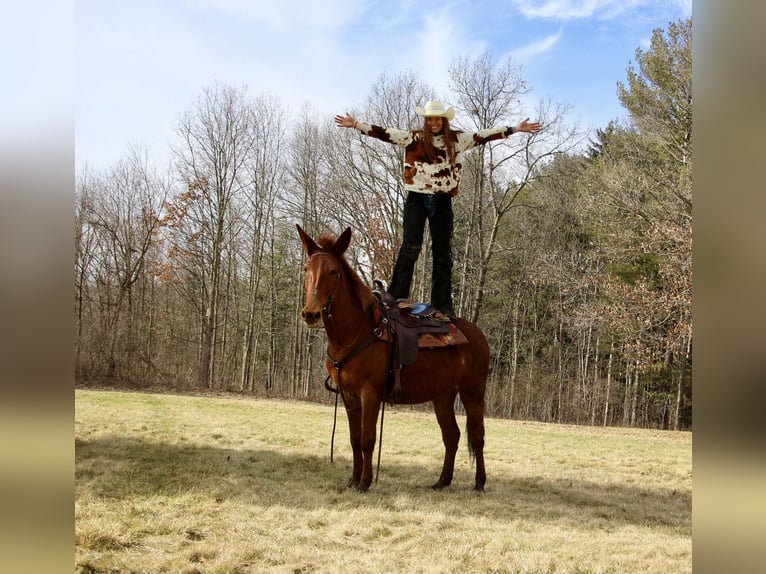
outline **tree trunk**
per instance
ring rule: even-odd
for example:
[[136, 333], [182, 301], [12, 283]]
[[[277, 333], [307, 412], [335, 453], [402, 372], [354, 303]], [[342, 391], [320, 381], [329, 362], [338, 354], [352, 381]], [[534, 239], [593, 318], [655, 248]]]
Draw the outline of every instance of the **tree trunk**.
[[631, 362], [629, 358], [626, 358], [625, 369], [625, 390], [623, 400], [623, 426], [629, 426], [630, 422], [630, 404], [632, 377]]
[[223, 222], [219, 217], [216, 238], [213, 244], [213, 257], [210, 278], [210, 284], [203, 322], [203, 332], [200, 368], [200, 387], [212, 388], [214, 381], [214, 368], [215, 364], [214, 349], [216, 342], [216, 327], [218, 310], [219, 287], [221, 268], [221, 257]]
[[518, 362], [520, 343], [520, 333], [519, 329], [520, 317], [520, 304], [521, 294], [520, 289], [517, 289], [515, 294], [512, 313], [512, 336], [510, 348], [510, 374], [509, 393], [507, 415], [508, 418], [512, 418], [513, 414], [515, 386], [517, 377], [518, 367]]
[[562, 400], [564, 380], [563, 365], [563, 346], [562, 342], [563, 324], [563, 319], [560, 320], [557, 335], [557, 376], [558, 382], [557, 405], [557, 415], [556, 420], [558, 423], [562, 423]]
[[253, 375], [256, 311], [260, 280], [260, 265], [263, 242], [259, 240], [259, 227], [254, 221], [251, 242], [251, 254], [249, 262], [248, 299], [243, 341], [242, 364], [240, 383], [240, 390], [253, 390]]
[[683, 358], [679, 377], [674, 418], [674, 430], [680, 430], [680, 420], [681, 410], [683, 403], [683, 399], [685, 392], [687, 369], [689, 358], [691, 354], [692, 342], [691, 328], [690, 327], [685, 352]]
[[599, 356], [600, 336], [597, 336], [595, 347], [595, 354], [593, 363], [594, 367], [593, 376], [593, 383], [590, 402], [590, 425], [595, 427], [599, 392]]
[[631, 406], [630, 419], [630, 426], [636, 426], [636, 418], [637, 412], [639, 391], [640, 379], [640, 375], [638, 367], [638, 361], [636, 361], [636, 367], [634, 371], [634, 382], [632, 388]]
[[604, 411], [603, 426], [606, 427], [608, 423], [609, 412], [610, 396], [612, 372], [613, 357], [614, 349], [614, 341], [610, 345], [610, 350], [608, 359], [607, 370]]

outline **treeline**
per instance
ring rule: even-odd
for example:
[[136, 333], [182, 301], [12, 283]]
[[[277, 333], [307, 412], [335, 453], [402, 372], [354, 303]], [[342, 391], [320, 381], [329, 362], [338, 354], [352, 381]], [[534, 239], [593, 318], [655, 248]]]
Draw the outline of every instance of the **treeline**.
[[[491, 343], [492, 359], [487, 406], [491, 416], [594, 425], [618, 425], [682, 429], [691, 427], [691, 294], [692, 164], [691, 19], [654, 31], [649, 50], [639, 50], [616, 89], [627, 116], [588, 136], [568, 120], [569, 107], [546, 99], [530, 111], [521, 107], [527, 88], [520, 68], [509, 59], [496, 63], [488, 52], [475, 60], [457, 59], [450, 68], [450, 94], [438, 94], [410, 73], [378, 78], [361, 110], [337, 110], [383, 126], [418, 128], [422, 122], [413, 109], [429, 99], [443, 99], [458, 108], [458, 127], [468, 130], [515, 123], [525, 116], [540, 120], [545, 128], [535, 136], [518, 135], [467, 153], [461, 192], [455, 201], [454, 296], [458, 314], [479, 323]], [[354, 233], [348, 256], [365, 280], [389, 279], [401, 231], [403, 156], [397, 148], [337, 127], [307, 106], [295, 118], [270, 96], [251, 97], [247, 89], [215, 84], [202, 92], [193, 108], [179, 116], [171, 151], [172, 165], [161, 172], [142, 149], [131, 149], [113, 167], [96, 173], [81, 165], [76, 178], [75, 229], [76, 381], [157, 386], [182, 389], [217, 389], [324, 400], [326, 336], [301, 324], [303, 253], [293, 225], [297, 222], [312, 235], [337, 234], [350, 225]], [[411, 297], [427, 301], [431, 257], [424, 246]]]

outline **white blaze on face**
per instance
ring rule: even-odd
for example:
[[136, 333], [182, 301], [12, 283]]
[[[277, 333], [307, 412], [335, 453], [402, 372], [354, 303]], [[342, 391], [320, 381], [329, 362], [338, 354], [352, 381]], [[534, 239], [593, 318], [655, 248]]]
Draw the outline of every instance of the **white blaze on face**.
[[304, 281], [304, 288], [306, 297], [305, 304], [301, 313], [302, 317], [309, 328], [317, 328], [321, 323], [321, 307], [317, 305], [319, 279], [319, 275], [314, 273], [311, 269], [306, 269]]

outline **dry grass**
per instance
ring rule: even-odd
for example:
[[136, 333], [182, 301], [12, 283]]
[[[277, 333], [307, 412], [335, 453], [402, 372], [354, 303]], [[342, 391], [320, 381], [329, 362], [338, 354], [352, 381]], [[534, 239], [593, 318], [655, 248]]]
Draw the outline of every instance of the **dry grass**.
[[158, 573], [200, 574], [405, 572], [410, 573], [691, 573], [691, 434], [562, 426], [496, 420], [487, 420], [487, 493], [472, 493], [473, 475], [463, 440], [452, 487], [437, 493], [428, 488], [440, 474], [442, 451], [440, 432], [432, 414], [389, 408], [386, 413], [380, 481], [365, 495], [344, 488], [351, 469], [346, 420], [339, 418], [334, 465], [328, 461], [333, 409], [323, 405], [235, 398], [199, 397], [77, 390], [76, 395], [76, 485], [75, 572], [97, 574]]

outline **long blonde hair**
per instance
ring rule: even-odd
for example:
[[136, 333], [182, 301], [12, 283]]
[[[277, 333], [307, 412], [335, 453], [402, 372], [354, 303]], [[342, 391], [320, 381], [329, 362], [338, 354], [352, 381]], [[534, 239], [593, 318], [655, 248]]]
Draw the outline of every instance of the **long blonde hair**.
[[[456, 156], [455, 149], [455, 143], [457, 139], [456, 133], [451, 130], [448, 118], [442, 118], [442, 135], [444, 139], [447, 157], [450, 164], [454, 165]], [[422, 137], [424, 144], [424, 149], [431, 163], [435, 163], [437, 159], [437, 155], [433, 143], [433, 135], [427, 126], [426, 122], [427, 118], [424, 117], [424, 122], [422, 130]]]

